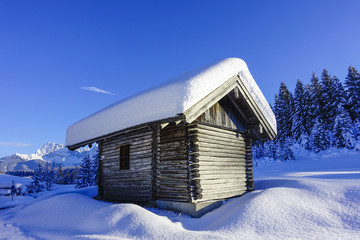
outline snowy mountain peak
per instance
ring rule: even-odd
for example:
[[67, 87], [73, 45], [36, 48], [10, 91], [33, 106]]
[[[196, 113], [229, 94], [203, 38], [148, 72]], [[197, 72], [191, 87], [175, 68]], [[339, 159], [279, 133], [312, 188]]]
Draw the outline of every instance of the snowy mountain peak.
[[43, 156], [52, 152], [54, 152], [60, 149], [64, 148], [64, 145], [50, 142], [48, 142], [45, 144], [36, 151], [35, 154], [39, 156]]
[[83, 158], [87, 153], [91, 157], [95, 155], [97, 150], [97, 146], [95, 143], [92, 148], [86, 147], [72, 151], [68, 149], [62, 144], [48, 142], [41, 147], [33, 154], [22, 154], [16, 153], [10, 156], [0, 158], [0, 172], [12, 171], [21, 170], [35, 170], [38, 163], [44, 164], [46, 161], [50, 161], [54, 162], [63, 166], [78, 166]]

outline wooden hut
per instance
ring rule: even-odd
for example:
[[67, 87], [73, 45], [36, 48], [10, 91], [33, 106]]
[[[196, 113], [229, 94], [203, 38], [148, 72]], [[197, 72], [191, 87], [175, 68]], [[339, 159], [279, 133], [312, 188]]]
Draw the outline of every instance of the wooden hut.
[[241, 195], [254, 189], [253, 167], [251, 146], [254, 139], [273, 139], [276, 135], [276, 122], [273, 112], [252, 77], [244, 61], [236, 58], [230, 58], [208, 66], [203, 67], [166, 82], [161, 85], [114, 104], [70, 126], [67, 131], [66, 146], [72, 150], [96, 142], [99, 146], [99, 197], [105, 200], [131, 202], [150, 202], [161, 208], [173, 209], [198, 217], [220, 204], [221, 200]]

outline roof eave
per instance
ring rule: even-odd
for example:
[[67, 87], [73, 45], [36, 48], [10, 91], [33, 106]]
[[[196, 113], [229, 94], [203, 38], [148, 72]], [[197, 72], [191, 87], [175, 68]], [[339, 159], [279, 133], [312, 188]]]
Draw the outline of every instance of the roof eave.
[[67, 148], [72, 151], [85, 146], [90, 145], [88, 144], [98, 143], [112, 137], [117, 135], [120, 134], [129, 133], [127, 132], [135, 131], [139, 129], [148, 127], [148, 128], [165, 123], [177, 121], [185, 121], [184, 115], [182, 114], [178, 114], [177, 116], [163, 119], [149, 122], [133, 126], [120, 130], [97, 137], [84, 141], [77, 143], [69, 145], [66, 145]]

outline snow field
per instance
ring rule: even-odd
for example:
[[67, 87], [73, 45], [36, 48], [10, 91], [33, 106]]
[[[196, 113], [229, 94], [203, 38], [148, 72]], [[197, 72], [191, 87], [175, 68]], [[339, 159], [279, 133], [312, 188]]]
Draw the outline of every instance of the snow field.
[[169, 211], [165, 211], [154, 208], [144, 208], [134, 204], [116, 204], [94, 200], [92, 197], [96, 195], [96, 187], [87, 188], [65, 192], [52, 193], [11, 209], [0, 211], [0, 228], [5, 230], [0, 232], [0, 239], [18, 235], [24, 239], [208, 239], [360, 239], [360, 152], [332, 149], [311, 157], [312, 153], [296, 151], [298, 160], [278, 163], [263, 161], [255, 170], [255, 185], [257, 190], [227, 201], [219, 208], [212, 211], [197, 219]]

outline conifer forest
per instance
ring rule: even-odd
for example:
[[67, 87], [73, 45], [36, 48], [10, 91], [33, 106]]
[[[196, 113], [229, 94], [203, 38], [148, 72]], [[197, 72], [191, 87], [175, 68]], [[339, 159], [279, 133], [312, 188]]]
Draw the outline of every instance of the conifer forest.
[[331, 147], [341, 148], [354, 149], [358, 140], [360, 140], [360, 74], [354, 67], [350, 66], [347, 74], [343, 82], [338, 79], [335, 75], [331, 76], [325, 68], [319, 77], [313, 72], [309, 83], [304, 83], [298, 79], [294, 90], [292, 93], [282, 81], [278, 92], [275, 96], [273, 110], [276, 117], [278, 134], [276, 139], [272, 141], [260, 141], [254, 142], [253, 154], [255, 159], [267, 158], [277, 160], [291, 160], [295, 159], [292, 148], [296, 144], [308, 150], [316, 153], [327, 149]]

